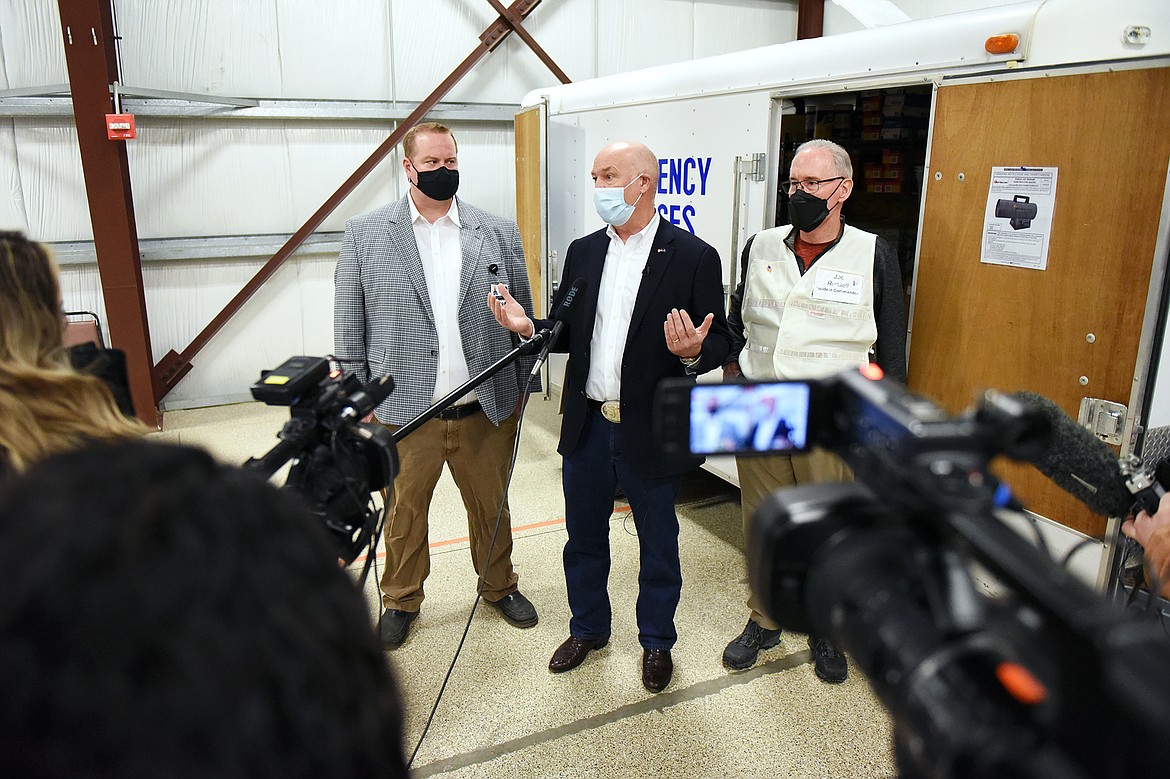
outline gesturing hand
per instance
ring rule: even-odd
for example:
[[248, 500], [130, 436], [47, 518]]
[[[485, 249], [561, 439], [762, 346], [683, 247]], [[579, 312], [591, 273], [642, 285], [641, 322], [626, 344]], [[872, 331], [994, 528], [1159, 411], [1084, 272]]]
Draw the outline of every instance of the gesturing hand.
[[664, 323], [664, 332], [667, 347], [671, 353], [681, 358], [692, 358], [698, 356], [701, 352], [701, 345], [713, 322], [713, 314], [708, 314], [701, 324], [695, 328], [690, 317], [685, 310], [672, 309]]
[[506, 285], [502, 284], [495, 285], [500, 297], [498, 297], [490, 291], [487, 297], [487, 303], [497, 321], [508, 330], [526, 338], [532, 337], [535, 327], [525, 313], [522, 306], [511, 296]]

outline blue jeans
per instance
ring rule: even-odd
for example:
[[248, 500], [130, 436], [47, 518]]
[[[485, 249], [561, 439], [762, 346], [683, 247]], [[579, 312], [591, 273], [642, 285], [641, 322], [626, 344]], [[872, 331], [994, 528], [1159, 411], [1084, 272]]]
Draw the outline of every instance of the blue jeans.
[[607, 588], [611, 560], [608, 535], [616, 485], [621, 483], [632, 510], [640, 547], [639, 591], [636, 610], [640, 644], [647, 649], [670, 650], [677, 639], [673, 618], [680, 598], [682, 580], [678, 548], [679, 525], [674, 505], [681, 477], [647, 478], [637, 475], [628, 457], [619, 448], [619, 424], [609, 422], [597, 410], [590, 409], [575, 450], [563, 461], [563, 486], [566, 503], [566, 525], [568, 536], [563, 555], [571, 617], [570, 634], [582, 639], [597, 639], [610, 634], [612, 613]]

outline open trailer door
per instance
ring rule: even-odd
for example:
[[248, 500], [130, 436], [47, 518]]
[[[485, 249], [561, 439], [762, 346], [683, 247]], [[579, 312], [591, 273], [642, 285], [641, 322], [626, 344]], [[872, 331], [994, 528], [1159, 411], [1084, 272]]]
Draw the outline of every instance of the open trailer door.
[[548, 299], [547, 284], [543, 271], [547, 242], [547, 195], [545, 165], [547, 106], [542, 102], [515, 113], [515, 132], [514, 136], [516, 176], [517, 221], [524, 247], [530, 283], [534, 299], [535, 317], [544, 318]]
[[[1165, 67], [941, 85], [937, 90], [913, 306], [909, 367], [909, 387], [956, 412], [969, 406], [980, 389], [1030, 390], [1052, 399], [1075, 419], [1083, 397], [1098, 398], [1129, 406], [1139, 400], [1148, 367], [1142, 337], [1151, 282], [1160, 284], [1166, 263], [1156, 246], [1164, 209], [1170, 144], [1170, 70]], [[1101, 538], [1107, 523], [1031, 467], [1004, 461], [998, 469], [1031, 511], [1081, 532]], [[1036, 186], [1024, 176], [998, 173], [993, 186], [993, 168], [1020, 168], [1056, 171], [1056, 188], [1048, 223], [1042, 197], [993, 191], [1012, 186]], [[1047, 240], [1046, 264], [1041, 269], [1029, 258], [1042, 238]], [[988, 222], [1006, 222], [1009, 229], [989, 230]], [[1033, 211], [1037, 222], [1024, 225]], [[983, 258], [1017, 263], [993, 264]], [[1039, 205], [1022, 209], [1010, 203]]]

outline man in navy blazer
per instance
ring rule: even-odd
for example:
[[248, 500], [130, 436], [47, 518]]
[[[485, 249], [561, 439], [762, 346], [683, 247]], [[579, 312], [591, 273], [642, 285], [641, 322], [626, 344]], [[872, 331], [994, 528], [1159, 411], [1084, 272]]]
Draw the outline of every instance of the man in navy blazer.
[[[620, 483], [630, 503], [640, 543], [639, 594], [636, 607], [644, 687], [658, 693], [668, 685], [673, 671], [670, 651], [677, 638], [674, 622], [682, 581], [678, 549], [679, 526], [674, 505], [682, 474], [696, 465], [694, 460], [667, 460], [652, 433], [654, 399], [658, 383], [665, 378], [695, 376], [723, 365], [730, 351], [730, 337], [723, 311], [721, 262], [716, 250], [695, 236], [661, 219], [655, 205], [659, 166], [657, 156], [641, 143], [617, 142], [599, 151], [592, 170], [595, 206], [608, 227], [574, 241], [568, 249], [559, 293], [549, 310], [555, 312], [576, 280], [584, 281], [555, 349], [569, 353], [563, 389], [563, 422], [558, 450], [562, 456], [568, 538], [563, 555], [571, 617], [568, 637], [551, 657], [550, 670], [557, 673], [577, 668], [591, 650], [606, 646], [611, 630], [611, 609], [607, 589], [610, 560], [608, 536], [615, 486]], [[488, 304], [502, 326], [526, 338], [552, 322], [530, 321], [520, 303], [504, 290], [502, 302], [488, 295]]]

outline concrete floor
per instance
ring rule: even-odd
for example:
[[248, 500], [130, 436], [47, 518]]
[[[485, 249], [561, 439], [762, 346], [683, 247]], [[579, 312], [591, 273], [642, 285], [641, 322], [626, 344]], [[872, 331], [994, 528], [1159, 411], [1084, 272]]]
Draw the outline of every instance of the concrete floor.
[[[888, 717], [854, 667], [844, 685], [828, 685], [815, 678], [804, 635], [788, 634], [749, 671], [731, 674], [720, 664], [723, 647], [742, 630], [747, 615], [743, 600], [743, 542], [737, 489], [702, 471], [688, 477], [679, 500], [680, 546], [684, 579], [672, 683], [657, 696], [642, 688], [634, 604], [637, 588], [637, 537], [622, 505], [611, 520], [613, 632], [609, 645], [572, 672], [555, 676], [546, 669], [550, 654], [568, 634], [569, 617], [561, 559], [565, 537], [559, 454], [555, 453], [559, 422], [556, 401], [536, 397], [529, 403], [510, 498], [515, 536], [513, 562], [520, 576], [520, 589], [538, 608], [540, 624], [524, 631], [512, 627], [489, 606], [479, 606], [429, 731], [413, 763], [414, 777], [716, 777], [765, 775], [790, 778], [895, 776]], [[432, 572], [426, 584], [426, 600], [405, 644], [387, 655], [406, 697], [406, 748], [414, 750], [458, 645], [474, 601], [476, 580], [468, 553], [466, 517], [454, 482], [444, 473], [431, 509]], [[161, 437], [207, 448], [226, 462], [239, 462], [270, 449], [288, 409], [241, 404], [207, 409], [167, 412]], [[372, 571], [365, 588], [373, 621], [378, 617], [377, 573]]]

